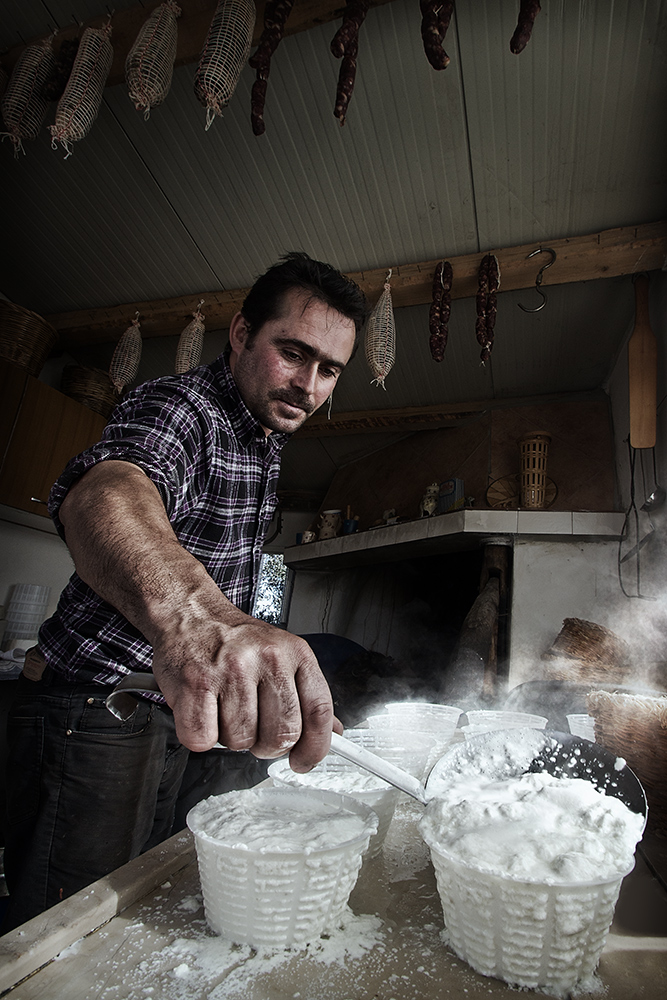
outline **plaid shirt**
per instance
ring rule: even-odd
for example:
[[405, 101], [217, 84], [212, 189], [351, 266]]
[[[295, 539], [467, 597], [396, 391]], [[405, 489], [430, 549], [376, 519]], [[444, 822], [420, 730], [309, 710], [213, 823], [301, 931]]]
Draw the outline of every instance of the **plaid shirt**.
[[[276, 488], [280, 465], [280, 452], [289, 435], [274, 432], [268, 437], [241, 399], [224, 354], [214, 362], [179, 376], [167, 377], [145, 383], [133, 391], [116, 407], [99, 443], [72, 459], [50, 492], [49, 510], [61, 537], [65, 537], [57, 512], [70, 486], [95, 464], [105, 460], [124, 460], [139, 466], [157, 487], [171, 524], [181, 544], [199, 560], [228, 599], [246, 613], [250, 609], [264, 538], [277, 504]], [[53, 670], [70, 680], [114, 684], [122, 673], [151, 669], [152, 648], [143, 635], [74, 573], [62, 594], [55, 614], [39, 629], [39, 648]]]

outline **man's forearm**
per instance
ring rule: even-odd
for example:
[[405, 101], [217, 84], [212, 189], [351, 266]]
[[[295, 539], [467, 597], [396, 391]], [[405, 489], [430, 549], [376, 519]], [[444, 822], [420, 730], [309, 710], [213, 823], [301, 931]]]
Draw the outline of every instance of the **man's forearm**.
[[138, 467], [126, 462], [110, 461], [97, 464], [71, 488], [60, 509], [59, 514], [77, 573], [97, 594], [117, 609], [153, 643], [158, 635], [185, 627], [199, 617], [214, 615], [218, 621], [233, 625], [248, 619], [224, 597], [201, 563], [181, 546], [170, 524], [156, 487]]
[[233, 749], [250, 749], [258, 756], [276, 756], [291, 748], [292, 767], [306, 771], [327, 753], [333, 721], [332, 697], [312, 651], [304, 640], [244, 614], [227, 600], [200, 562], [179, 544], [155, 486], [136, 465], [110, 460], [94, 466], [69, 491], [58, 512], [79, 577], [139, 629], [153, 648], [153, 672], [174, 715], [177, 737], [192, 750], [205, 751], [218, 740]]

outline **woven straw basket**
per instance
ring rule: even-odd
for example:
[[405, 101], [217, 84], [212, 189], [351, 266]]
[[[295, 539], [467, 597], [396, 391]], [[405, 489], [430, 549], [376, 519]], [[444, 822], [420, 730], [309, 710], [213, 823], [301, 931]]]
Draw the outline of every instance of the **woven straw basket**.
[[648, 829], [663, 836], [667, 836], [667, 695], [661, 696], [637, 695], [615, 692], [595, 691], [588, 694], [587, 703], [588, 713], [595, 719], [595, 741], [609, 751], [625, 759], [644, 786], [649, 806]]
[[612, 631], [596, 623], [574, 618], [565, 618], [563, 622], [563, 627], [549, 649], [543, 654], [542, 659], [549, 663], [549, 678], [576, 681], [622, 684], [631, 668], [631, 650], [627, 643]]
[[0, 357], [28, 371], [32, 376], [37, 377], [41, 371], [45, 362], [58, 339], [57, 331], [39, 315], [14, 303], [0, 299]]
[[109, 375], [100, 369], [74, 365], [68, 365], [63, 370], [61, 378], [61, 389], [63, 393], [76, 400], [104, 417], [109, 417], [120, 397], [114, 388]]

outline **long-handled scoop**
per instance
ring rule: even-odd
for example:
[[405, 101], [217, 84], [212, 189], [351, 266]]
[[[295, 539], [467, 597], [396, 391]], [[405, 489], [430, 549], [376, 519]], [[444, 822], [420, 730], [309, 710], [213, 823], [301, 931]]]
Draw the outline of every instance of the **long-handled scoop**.
[[386, 781], [416, 799], [422, 804], [426, 804], [428, 796], [424, 785], [414, 776], [361, 746], [333, 732], [331, 736], [331, 751]]
[[[427, 801], [426, 789], [415, 777], [398, 767], [334, 732], [331, 738], [331, 750], [340, 756], [358, 765], [410, 795], [423, 804]], [[105, 703], [108, 710], [122, 721], [128, 720], [136, 708], [136, 699], [151, 693], [159, 693], [159, 687], [153, 673], [131, 673], [121, 680], [107, 698]]]

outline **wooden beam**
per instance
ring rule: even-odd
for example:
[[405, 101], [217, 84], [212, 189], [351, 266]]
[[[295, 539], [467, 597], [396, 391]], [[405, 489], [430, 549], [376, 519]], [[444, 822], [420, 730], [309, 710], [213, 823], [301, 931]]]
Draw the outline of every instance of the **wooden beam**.
[[[178, 21], [177, 66], [198, 62], [211, 21], [217, 5], [217, 0], [178, 0], [182, 13]], [[159, 5], [159, 0], [152, 0], [143, 6], [138, 5], [114, 13], [112, 20], [112, 43], [114, 51], [113, 63], [106, 86], [117, 85], [125, 80], [124, 68], [126, 58], [142, 26], [153, 9]], [[285, 26], [285, 36], [296, 34], [322, 24], [341, 18], [345, 7], [345, 0], [296, 0]], [[10, 74], [25, 46], [22, 44], [14, 47], [0, 57], [3, 68]], [[252, 45], [257, 45], [263, 28], [265, 0], [256, 0], [257, 16]], [[76, 37], [81, 28], [73, 22], [59, 30], [54, 42], [56, 50], [63, 40]], [[108, 22], [108, 12], [100, 15], [84, 23], [83, 27], [99, 27]], [[30, 42], [35, 42], [47, 36], [56, 26], [49, 22], [48, 14], [44, 14], [44, 33]], [[392, 0], [370, 0], [370, 7], [384, 5]], [[100, 2], [101, 11], [106, 6]]]
[[[319, 412], [307, 420], [293, 435], [294, 439], [317, 438], [355, 434], [384, 433], [406, 433], [452, 426], [480, 415], [485, 411], [520, 406], [540, 406], [562, 400], [563, 394], [547, 394], [536, 396], [437, 404], [426, 406], [373, 409], [335, 413], [328, 419], [325, 413]], [[568, 393], [568, 401], [585, 401], [607, 399], [602, 389]]]
[[[453, 271], [452, 298], [462, 298], [476, 295], [479, 264], [485, 252], [496, 253], [501, 271], [501, 292], [534, 286], [542, 255], [528, 259], [528, 255], [541, 245], [551, 247], [557, 254], [555, 263], [544, 272], [543, 286], [597, 279], [663, 268], [667, 259], [667, 221], [617, 228], [585, 236], [545, 241], [449, 258]], [[136, 313], [140, 312], [142, 336], [149, 337], [179, 334], [191, 317], [202, 297], [205, 301], [206, 328], [210, 331], [226, 329], [235, 313], [240, 309], [248, 289], [205, 291], [163, 300], [138, 302], [50, 315], [46, 318], [59, 332], [63, 348], [117, 340]], [[402, 266], [390, 261], [384, 268], [350, 273], [373, 303], [380, 296], [388, 269], [392, 267], [391, 287], [394, 307], [421, 305], [431, 302], [433, 273], [438, 259]]]

